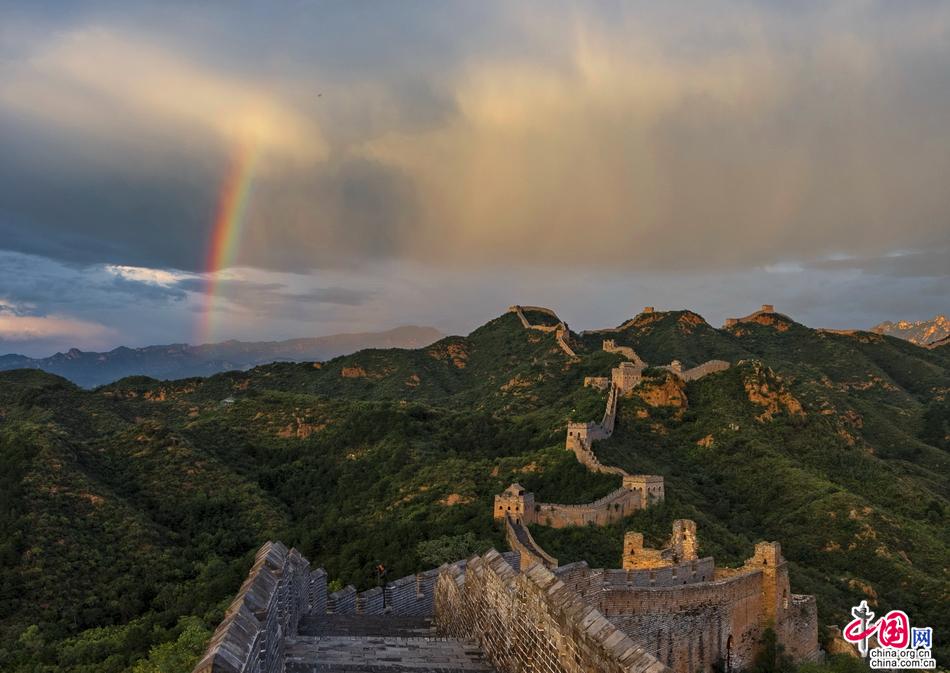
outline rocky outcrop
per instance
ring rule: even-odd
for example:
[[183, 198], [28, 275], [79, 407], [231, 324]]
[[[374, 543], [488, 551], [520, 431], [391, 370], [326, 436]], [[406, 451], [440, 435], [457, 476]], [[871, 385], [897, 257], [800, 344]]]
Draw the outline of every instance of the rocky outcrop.
[[681, 379], [669, 373], [661, 380], [649, 380], [644, 382], [634, 390], [632, 394], [651, 407], [671, 407], [681, 412], [687, 408], [688, 402], [685, 389], [685, 385]]
[[926, 320], [910, 321], [900, 320], [896, 322], [886, 321], [871, 328], [871, 332], [879, 334], [897, 337], [918, 345], [925, 346], [950, 338], [950, 320], [944, 315], [936, 315], [933, 319]]
[[757, 361], [752, 361], [751, 370], [744, 378], [744, 387], [749, 401], [765, 409], [756, 417], [760, 422], [769, 421], [776, 415], [784, 412], [791, 416], [804, 416], [805, 412], [801, 403], [787, 390], [781, 377], [768, 367]]

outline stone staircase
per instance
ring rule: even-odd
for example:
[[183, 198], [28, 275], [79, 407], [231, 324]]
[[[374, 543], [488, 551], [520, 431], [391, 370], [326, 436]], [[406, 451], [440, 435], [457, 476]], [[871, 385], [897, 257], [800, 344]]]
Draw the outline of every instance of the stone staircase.
[[430, 618], [381, 615], [326, 614], [308, 616], [301, 619], [298, 638], [287, 640], [285, 651], [286, 673], [490, 673], [493, 669], [483, 658], [480, 648], [473, 642], [438, 636]]

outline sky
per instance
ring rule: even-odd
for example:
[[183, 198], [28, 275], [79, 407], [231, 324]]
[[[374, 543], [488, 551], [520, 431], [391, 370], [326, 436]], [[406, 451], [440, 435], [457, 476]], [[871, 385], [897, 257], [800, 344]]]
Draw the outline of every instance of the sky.
[[0, 351], [40, 356], [75, 346], [87, 351], [162, 343], [291, 338], [421, 323], [464, 334], [516, 303], [550, 305], [576, 330], [617, 325], [646, 306], [697, 311], [715, 325], [768, 303], [806, 325], [863, 329], [886, 319], [922, 319], [950, 311], [950, 3], [934, 1], [751, 2], [746, 0], [655, 2], [332, 1], [256, 2], [8, 2], [0, 2]]

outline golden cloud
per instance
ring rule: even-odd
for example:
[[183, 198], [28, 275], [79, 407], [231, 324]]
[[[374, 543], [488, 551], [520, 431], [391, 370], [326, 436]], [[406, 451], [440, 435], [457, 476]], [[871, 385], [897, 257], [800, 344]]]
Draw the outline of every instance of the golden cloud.
[[0, 311], [0, 341], [12, 341], [18, 342], [59, 338], [69, 338], [81, 342], [99, 342], [115, 335], [114, 331], [102, 325], [68, 317], [55, 315], [41, 316], [24, 316]]
[[229, 145], [255, 146], [266, 157], [311, 162], [326, 159], [327, 145], [318, 127], [266, 88], [202, 66], [156, 44], [96, 27], [69, 33], [45, 46], [0, 80], [0, 104], [67, 127], [93, 130], [108, 136], [111, 130], [128, 126], [131, 120], [144, 126], [170, 126], [186, 134], [210, 135]]

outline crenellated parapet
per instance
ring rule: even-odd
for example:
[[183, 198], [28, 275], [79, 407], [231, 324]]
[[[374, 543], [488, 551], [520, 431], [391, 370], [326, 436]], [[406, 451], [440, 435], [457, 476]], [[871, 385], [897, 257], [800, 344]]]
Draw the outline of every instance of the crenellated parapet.
[[194, 673], [241, 673], [246, 672], [283, 673], [284, 645], [288, 635], [296, 633], [300, 616], [311, 611], [311, 582], [313, 578], [308, 562], [295, 550], [289, 550], [279, 542], [268, 542], [260, 548], [247, 578], [226, 611], [224, 619], [215, 631], [205, 653], [194, 669]]
[[642, 569], [652, 570], [671, 567], [679, 564], [690, 563], [698, 559], [698, 542], [695, 522], [687, 519], [674, 520], [671, 536], [667, 545], [660, 549], [649, 548], [644, 545], [644, 537], [642, 533], [631, 531], [625, 533], [623, 546], [622, 567], [627, 570]]
[[[644, 491], [628, 485], [626, 481], [623, 486], [593, 502], [580, 504], [566, 504], [535, 502], [534, 494], [526, 491], [520, 484], [513, 484], [494, 498], [493, 518], [497, 521], [502, 521], [508, 518], [526, 525], [537, 524], [557, 528], [586, 525], [605, 525], [621, 519], [644, 507]], [[633, 479], [648, 479], [662, 487], [662, 477], [634, 475]], [[654, 496], [649, 496], [653, 502], [657, 501]]]
[[669, 543], [662, 549], [645, 548], [641, 533], [626, 533], [624, 543], [624, 570], [592, 569], [585, 563], [568, 564], [555, 570], [556, 575], [635, 642], [653, 648], [661, 662], [677, 673], [691, 673], [696, 670], [709, 670], [717, 666], [730, 670], [745, 668], [754, 660], [764, 628], [773, 627], [780, 643], [796, 662], [809, 661], [820, 657], [814, 597], [789, 594], [787, 565], [777, 542], [758, 542], [752, 556], [739, 568], [716, 568], [713, 557], [699, 558], [695, 524], [688, 520], [676, 520]]
[[[577, 358], [576, 353], [568, 343], [567, 338], [569, 331], [568, 325], [560, 319], [555, 312], [545, 307], [513, 305], [509, 307], [508, 311], [516, 314], [525, 329], [554, 333], [557, 344], [565, 354], [572, 358]], [[555, 325], [539, 325], [530, 323], [527, 318], [524, 312], [525, 310], [543, 313], [557, 319], [558, 323]]]
[[611, 353], [619, 354], [625, 357], [634, 364], [646, 367], [646, 362], [642, 360], [633, 348], [626, 346], [621, 346], [617, 345], [614, 339], [605, 339], [602, 343], [602, 350]]
[[668, 365], [657, 367], [675, 375], [684, 381], [688, 382], [697, 380], [707, 375], [728, 369], [731, 367], [729, 362], [721, 360], [711, 360], [690, 369], [684, 369], [682, 365], [678, 360], [674, 360]]
[[[465, 560], [398, 579], [385, 585], [360, 592], [350, 585], [337, 592], [328, 593], [326, 572], [321, 568], [311, 570], [309, 562], [295, 549], [288, 550], [281, 542], [267, 542], [259, 549], [248, 575], [211, 638], [193, 673], [286, 673], [286, 647], [297, 639], [301, 618], [325, 615], [389, 615], [405, 617], [432, 617], [435, 609], [435, 591], [440, 572], [447, 567], [465, 568]], [[520, 568], [520, 556], [516, 551], [498, 555], [515, 569]]]
[[520, 567], [527, 568], [537, 563], [549, 568], [555, 568], [559, 565], [557, 559], [546, 552], [534, 539], [528, 527], [523, 520], [517, 520], [509, 516], [505, 516], [505, 531], [506, 539], [512, 552], [519, 554]]
[[[728, 318], [724, 321], [723, 328], [729, 328], [735, 326], [741, 323], [758, 321], [761, 317], [776, 313], [774, 305], [770, 304], [763, 304], [758, 311], [756, 311], [744, 317], [738, 318]], [[787, 316], [783, 316], [782, 317], [787, 318]]]
[[637, 644], [542, 564], [534, 564], [520, 573], [510, 567], [497, 552], [491, 551], [483, 556], [471, 559], [465, 568], [447, 568], [440, 576], [436, 591], [435, 618], [440, 630], [448, 634], [476, 640], [496, 670], [502, 673], [514, 673], [518, 671], [548, 671], [560, 673], [667, 673], [668, 669], [650, 653], [649, 647]]

